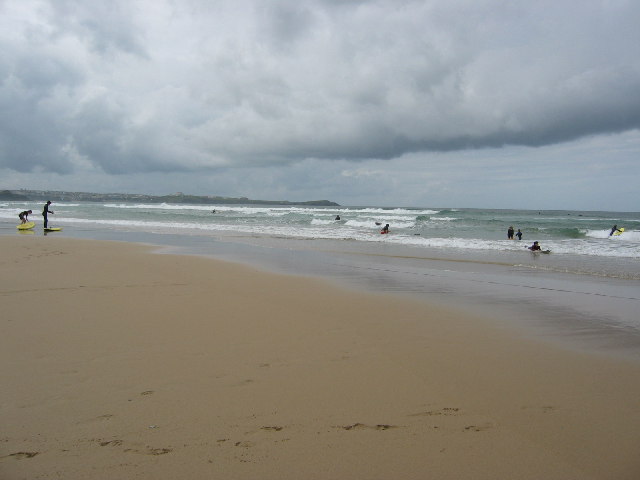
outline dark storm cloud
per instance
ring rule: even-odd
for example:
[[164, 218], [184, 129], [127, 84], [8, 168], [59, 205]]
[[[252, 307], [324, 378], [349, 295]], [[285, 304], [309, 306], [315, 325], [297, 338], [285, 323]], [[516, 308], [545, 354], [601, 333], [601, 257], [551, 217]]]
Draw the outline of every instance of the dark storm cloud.
[[0, 58], [0, 166], [23, 172], [41, 170], [67, 174], [80, 166], [110, 173], [184, 171], [223, 167], [280, 165], [308, 159], [393, 159], [412, 152], [449, 151], [510, 145], [543, 146], [591, 135], [640, 129], [640, 61], [637, 57], [639, 4], [631, 2], [568, 2], [374, 1], [297, 1], [265, 2], [242, 0], [212, 2], [191, 0], [89, 2], [70, 0], [44, 2], [10, 0], [1, 4], [0, 48], [7, 53]]

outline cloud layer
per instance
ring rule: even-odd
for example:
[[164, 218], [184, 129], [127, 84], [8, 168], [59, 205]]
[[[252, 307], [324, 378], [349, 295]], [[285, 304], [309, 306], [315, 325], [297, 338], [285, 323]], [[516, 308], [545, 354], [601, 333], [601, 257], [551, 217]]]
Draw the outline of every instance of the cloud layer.
[[285, 165], [308, 160], [346, 160], [393, 159], [417, 152], [443, 152], [508, 145], [543, 146], [596, 134], [622, 132], [640, 127], [640, 28], [640, 3], [621, 0], [576, 2], [430, 1], [395, 0], [365, 1], [309, 0], [270, 2], [255, 0], [209, 1], [131, 0], [110, 2], [9, 0], [0, 3], [0, 167], [20, 172], [50, 172], [61, 174], [96, 171], [112, 174], [205, 171], [222, 168]]

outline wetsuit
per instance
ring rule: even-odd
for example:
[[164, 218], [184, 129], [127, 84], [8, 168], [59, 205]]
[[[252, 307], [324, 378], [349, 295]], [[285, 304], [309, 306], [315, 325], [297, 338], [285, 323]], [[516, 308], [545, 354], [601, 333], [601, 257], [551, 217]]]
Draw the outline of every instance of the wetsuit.
[[54, 213], [54, 212], [49, 210], [50, 201], [44, 206], [42, 214], [44, 218], [44, 228], [47, 228], [48, 224], [48, 213]]

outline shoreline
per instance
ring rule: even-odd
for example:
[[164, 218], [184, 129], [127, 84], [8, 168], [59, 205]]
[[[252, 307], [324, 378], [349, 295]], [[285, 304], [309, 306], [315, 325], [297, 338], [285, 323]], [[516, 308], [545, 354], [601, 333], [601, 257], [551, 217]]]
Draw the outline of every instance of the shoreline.
[[253, 267], [197, 256], [151, 253], [157, 248], [122, 242], [18, 235], [0, 236], [4, 319], [0, 336], [3, 376], [0, 476], [8, 478], [175, 478], [187, 475], [191, 478], [417, 478], [632, 479], [640, 472], [637, 448], [640, 444], [640, 366], [633, 362], [563, 349], [518, 334], [498, 321], [395, 294], [357, 292], [319, 279], [268, 273]]

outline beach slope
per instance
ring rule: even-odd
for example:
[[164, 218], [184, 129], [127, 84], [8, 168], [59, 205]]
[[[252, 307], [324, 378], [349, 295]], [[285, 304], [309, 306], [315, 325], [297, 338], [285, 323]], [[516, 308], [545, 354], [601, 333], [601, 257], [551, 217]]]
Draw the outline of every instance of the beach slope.
[[631, 362], [558, 349], [496, 326], [490, 319], [476, 318], [396, 296], [349, 292], [315, 279], [276, 275], [201, 257], [153, 254], [148, 246], [53, 237], [12, 235], [0, 237], [0, 384], [0, 478], [7, 479], [176, 479], [427, 479], [638, 479], [640, 470], [640, 366]]

